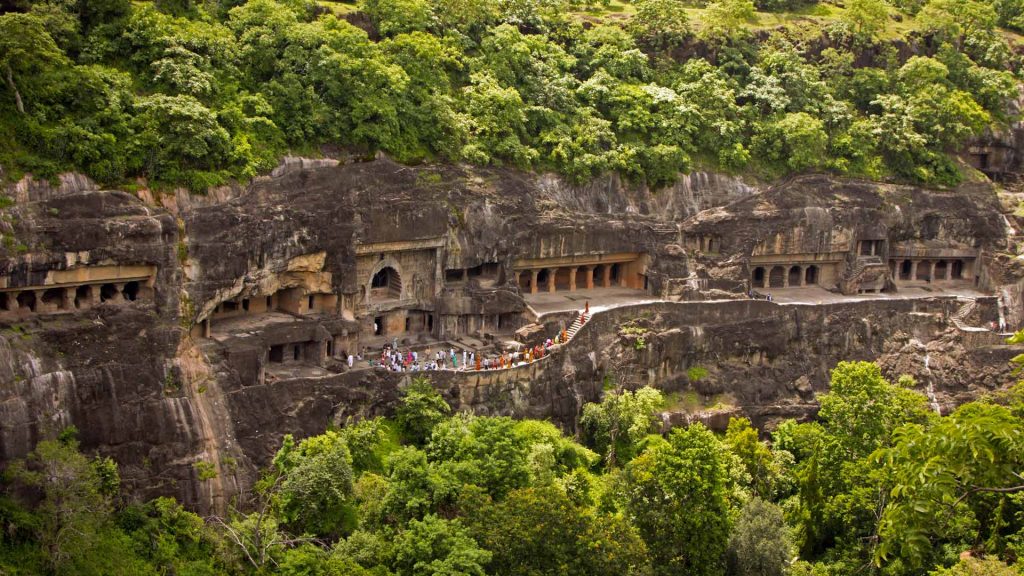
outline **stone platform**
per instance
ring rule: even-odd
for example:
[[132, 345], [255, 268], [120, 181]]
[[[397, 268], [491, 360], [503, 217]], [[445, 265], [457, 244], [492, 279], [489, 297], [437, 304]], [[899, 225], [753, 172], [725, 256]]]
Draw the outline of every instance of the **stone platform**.
[[938, 284], [921, 282], [900, 285], [897, 292], [865, 293], [853, 295], [845, 295], [827, 290], [819, 286], [764, 289], [758, 290], [762, 294], [770, 294], [774, 302], [781, 304], [826, 304], [875, 300], [899, 300], [940, 297], [954, 297], [977, 298], [990, 295], [975, 289], [969, 282], [955, 282]]
[[592, 312], [620, 306], [664, 301], [642, 290], [620, 287], [599, 288], [570, 291], [540, 292], [533, 294], [525, 294], [523, 298], [538, 317], [553, 313], [583, 310], [587, 301], [590, 301], [590, 308]]

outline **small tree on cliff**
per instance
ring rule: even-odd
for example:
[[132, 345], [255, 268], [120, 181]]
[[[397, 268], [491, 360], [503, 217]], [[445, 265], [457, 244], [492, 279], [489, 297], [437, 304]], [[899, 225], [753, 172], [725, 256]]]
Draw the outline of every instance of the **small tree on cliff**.
[[405, 389], [401, 403], [396, 414], [396, 421], [403, 440], [420, 447], [424, 446], [429, 438], [433, 427], [451, 413], [451, 408], [443, 398], [432, 386], [426, 377], [418, 377]]
[[608, 393], [600, 403], [588, 403], [584, 407], [580, 423], [588, 443], [599, 453], [603, 455], [608, 466], [615, 467], [619, 461], [627, 461], [634, 456], [640, 443], [652, 430], [655, 422], [654, 413], [663, 400], [661, 392], [649, 387], [644, 387], [634, 392], [626, 390]]

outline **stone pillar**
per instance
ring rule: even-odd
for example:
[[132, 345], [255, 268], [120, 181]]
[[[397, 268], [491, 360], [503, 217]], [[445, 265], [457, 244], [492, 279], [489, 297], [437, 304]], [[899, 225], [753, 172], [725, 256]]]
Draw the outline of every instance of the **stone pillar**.
[[585, 266], [586, 289], [594, 289], [594, 266]]
[[540, 270], [536, 269], [528, 271], [531, 273], [530, 288], [530, 294], [536, 294], [538, 290], [538, 277]]
[[945, 270], [945, 280], [952, 280], [952, 275], [953, 261], [947, 261], [947, 264]]
[[602, 281], [602, 286], [606, 288], [611, 287], [611, 269], [610, 265], [606, 264], [603, 268]]
[[558, 270], [556, 267], [552, 269], [548, 269], [548, 292], [556, 292], [556, 278]]
[[929, 261], [925, 263], [927, 267], [927, 280], [932, 283], [935, 279], [934, 276], [935, 266], [935, 262]]
[[467, 282], [468, 280], [468, 269], [464, 268], [462, 270], [462, 282]]
[[918, 261], [911, 260], [911, 264], [910, 279], [912, 281], [916, 281], [917, 277], [917, 273]]
[[784, 268], [783, 266], [783, 288], [785, 288], [789, 287], [789, 272], [790, 268], [789, 266], [785, 266]]
[[577, 277], [578, 267], [569, 267], [569, 291], [577, 291]]
[[513, 271], [513, 279], [514, 283], [517, 288], [520, 286], [520, 281], [521, 271]]
[[210, 338], [211, 326], [211, 322], [208, 316], [203, 322], [203, 338]]
[[799, 281], [799, 286], [803, 288], [806, 284], [806, 270], [803, 266], [799, 267], [800, 272]]
[[75, 307], [74, 303], [75, 291], [75, 287], [68, 287], [64, 289], [61, 303], [60, 308], [64, 310], [73, 310]]

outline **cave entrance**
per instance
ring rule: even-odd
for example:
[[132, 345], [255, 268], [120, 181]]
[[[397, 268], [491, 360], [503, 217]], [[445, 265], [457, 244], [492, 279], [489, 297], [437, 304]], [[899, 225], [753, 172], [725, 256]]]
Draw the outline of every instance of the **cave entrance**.
[[904, 260], [900, 266], [899, 279], [902, 280], [911, 280], [911, 276], [913, 267], [912, 261], [908, 260]]
[[817, 266], [812, 265], [807, 268], [805, 272], [805, 284], [809, 285], [813, 285], [818, 283], [818, 270]]
[[52, 288], [45, 291], [42, 296], [41, 302], [47, 310], [53, 310], [62, 309], [64, 305], [65, 289], [63, 288]]
[[[124, 298], [129, 301], [135, 301], [138, 297], [140, 289], [140, 284], [136, 281], [133, 281], [126, 283], [122, 291]], [[247, 311], [248, 307], [248, 300], [243, 300], [243, 306]]]
[[76, 288], [74, 303], [76, 308], [81, 308], [90, 305], [93, 299], [93, 293], [92, 286], [84, 285]]
[[105, 302], [111, 300], [115, 300], [119, 293], [116, 286], [113, 284], [102, 284], [100, 291], [100, 298], [101, 302]]
[[753, 269], [752, 278], [752, 283], [754, 287], [763, 287], [765, 279], [765, 269], [762, 267], [757, 267]]
[[36, 297], [34, 292], [30, 291], [26, 291], [18, 294], [17, 301], [20, 308], [26, 308], [34, 312], [36, 309]]
[[384, 325], [384, 316], [378, 316], [374, 318], [374, 336], [381, 336], [385, 334]]
[[284, 359], [284, 345], [275, 345], [270, 347], [269, 354], [269, 361], [273, 363], [282, 363]]
[[963, 275], [964, 263], [960, 260], [956, 260], [952, 262], [951, 275], [952, 279], [962, 279]]
[[769, 287], [774, 288], [784, 288], [786, 272], [784, 267], [780, 266], [774, 266], [769, 273]]
[[802, 269], [798, 266], [793, 266], [789, 269], [787, 281], [790, 287], [800, 286], [802, 277]]

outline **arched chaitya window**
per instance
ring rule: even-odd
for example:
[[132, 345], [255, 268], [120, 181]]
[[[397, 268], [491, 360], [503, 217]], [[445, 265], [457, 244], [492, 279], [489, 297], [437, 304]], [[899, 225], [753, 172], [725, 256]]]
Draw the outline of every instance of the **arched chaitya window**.
[[371, 300], [380, 300], [397, 299], [401, 297], [402, 286], [401, 277], [394, 268], [388, 266], [383, 268], [374, 275], [371, 281]]

